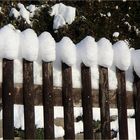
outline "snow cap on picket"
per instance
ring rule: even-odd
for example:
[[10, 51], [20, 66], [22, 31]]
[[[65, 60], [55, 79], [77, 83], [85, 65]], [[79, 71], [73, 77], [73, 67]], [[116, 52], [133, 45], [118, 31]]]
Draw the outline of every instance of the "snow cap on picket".
[[140, 61], [139, 63], [140, 57], [140, 50], [133, 50], [132, 57], [132, 64], [134, 68], [134, 70], [139, 77], [140, 77]]
[[113, 45], [114, 55], [114, 64], [121, 70], [122, 70], [126, 71], [129, 67], [131, 63], [131, 56], [130, 51], [128, 45], [125, 41], [122, 40], [117, 42]]
[[62, 58], [60, 58], [62, 62], [66, 63], [67, 65], [72, 66], [74, 63], [75, 65], [76, 59], [76, 49], [75, 45], [69, 37], [63, 37], [60, 42], [57, 43], [57, 47], [59, 47], [59, 49], [58, 49], [60, 54], [58, 55]]
[[77, 44], [78, 50], [82, 61], [85, 65], [89, 67], [97, 65], [97, 51], [98, 53], [97, 47], [97, 43], [96, 43], [94, 38], [90, 36], [85, 37], [82, 41], [81, 41]]
[[24, 30], [22, 33], [21, 31], [20, 38], [20, 44], [22, 55], [23, 58], [29, 61], [33, 61], [37, 60], [38, 57], [39, 43], [37, 35], [34, 31], [35, 30], [29, 29]]
[[2, 28], [0, 30], [0, 57], [2, 58], [6, 58], [12, 60], [18, 58], [19, 52], [19, 35], [16, 31], [14, 27], [10, 24], [6, 25]]
[[55, 41], [51, 34], [48, 32], [43, 32], [39, 37], [39, 57], [43, 60], [47, 62], [50, 62], [55, 60], [56, 56], [56, 51], [55, 47], [56, 47]]
[[111, 42], [107, 39], [103, 37], [104, 38], [102, 38], [97, 42], [98, 48], [98, 64], [104, 67], [111, 67], [111, 66], [113, 62], [113, 51]]

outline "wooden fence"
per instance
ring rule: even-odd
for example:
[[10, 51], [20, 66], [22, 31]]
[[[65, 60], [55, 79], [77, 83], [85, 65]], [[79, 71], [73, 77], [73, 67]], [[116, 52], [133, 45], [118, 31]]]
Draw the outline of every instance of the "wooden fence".
[[[109, 110], [116, 99], [118, 111], [119, 135], [120, 139], [128, 139], [127, 113], [127, 109], [128, 105], [134, 101], [135, 114], [136, 118], [136, 135], [137, 139], [140, 139], [140, 93], [140, 80], [135, 74], [134, 86], [134, 90], [132, 94], [126, 94], [125, 77], [125, 72], [117, 69], [117, 73], [118, 87], [116, 91], [112, 93], [109, 91], [108, 80], [108, 69], [103, 67], [99, 66], [99, 94], [92, 90], [91, 85], [91, 75], [90, 68], [85, 66], [84, 64], [81, 64], [81, 78], [82, 88], [77, 90], [80, 94], [73, 94], [77, 91], [72, 88], [72, 68], [62, 62], [62, 89], [57, 89], [53, 87], [53, 67], [52, 62], [43, 62], [42, 64], [43, 82], [42, 86], [38, 86], [34, 85], [33, 80], [33, 62], [23, 60], [23, 88], [19, 88], [15, 87], [13, 79], [13, 60], [3, 59], [3, 75], [2, 92], [3, 114], [3, 139], [14, 139], [14, 126], [13, 103], [24, 103], [25, 135], [25, 139], [35, 139], [35, 122], [34, 105], [42, 103], [44, 108], [44, 139], [54, 139], [54, 111], [53, 109], [54, 105], [60, 105], [61, 100], [64, 108], [64, 121], [65, 139], [75, 139], [74, 126], [74, 112], [73, 108], [76, 102], [80, 100], [82, 101], [83, 113], [84, 135], [84, 139], [94, 139], [93, 127], [92, 120], [93, 119], [92, 112], [92, 108], [96, 103], [94, 104], [95, 100], [97, 103], [99, 98], [99, 104], [101, 116], [101, 135], [102, 139], [111, 139], [110, 122], [110, 114]], [[55, 94], [56, 91], [63, 94]], [[127, 104], [127, 100], [129, 100], [129, 104]]]

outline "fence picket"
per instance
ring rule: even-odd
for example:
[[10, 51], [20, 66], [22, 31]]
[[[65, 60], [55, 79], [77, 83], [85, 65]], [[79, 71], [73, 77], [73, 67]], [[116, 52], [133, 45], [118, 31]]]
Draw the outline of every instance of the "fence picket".
[[135, 115], [136, 129], [136, 138], [139, 139], [140, 139], [140, 79], [136, 74], [135, 72], [134, 75], [134, 93], [135, 99], [134, 97], [135, 101]]
[[99, 69], [99, 102], [100, 106], [101, 122], [101, 133], [102, 139], [111, 139], [110, 123], [110, 117], [109, 102], [109, 92], [108, 77], [108, 69], [104, 67], [100, 66]]
[[35, 122], [34, 107], [34, 103], [33, 82], [33, 62], [30, 62], [26, 60], [23, 60], [23, 94], [24, 108], [24, 112], [25, 128], [25, 138], [28, 139], [35, 139]]
[[3, 76], [2, 91], [2, 95], [3, 111], [3, 139], [14, 139], [14, 114], [13, 109], [14, 111], [13, 104], [14, 87], [13, 74], [13, 60], [11, 60], [3, 59]]
[[118, 114], [119, 130], [119, 138], [122, 139], [128, 139], [128, 131], [127, 116], [127, 105], [126, 90], [126, 85], [125, 76], [125, 72], [116, 68], [116, 71], [118, 83], [118, 87], [116, 93], [117, 91], [117, 98]]
[[53, 69], [52, 64], [51, 62], [47, 63], [48, 62], [43, 62], [43, 99], [44, 115], [44, 138], [47, 139], [54, 139], [54, 114], [53, 105], [54, 107], [53, 100]]
[[81, 64], [81, 73], [82, 87], [81, 91], [82, 95], [82, 99], [83, 115], [84, 131], [84, 139], [93, 139], [93, 126], [92, 121], [93, 123], [92, 117], [93, 119], [92, 114], [92, 97], [91, 82], [91, 72], [89, 67], [87, 67], [83, 64]]
[[64, 124], [65, 134], [64, 138], [67, 139], [75, 139], [74, 126], [74, 116], [73, 103], [72, 88], [72, 74], [71, 67], [70, 67], [64, 63], [62, 63], [62, 100], [64, 108]]

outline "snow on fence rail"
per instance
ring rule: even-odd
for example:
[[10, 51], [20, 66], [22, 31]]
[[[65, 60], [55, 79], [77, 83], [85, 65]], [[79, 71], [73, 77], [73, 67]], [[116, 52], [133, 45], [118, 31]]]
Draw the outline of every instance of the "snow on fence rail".
[[[105, 38], [100, 39], [97, 43], [93, 37], [88, 36], [76, 45], [67, 37], [64, 37], [60, 42], [56, 43], [50, 34], [46, 32], [42, 33], [38, 38], [36, 34], [32, 29], [28, 29], [22, 32], [15, 30], [10, 24], [0, 29], [0, 55], [2, 59], [2, 72], [2, 91], [3, 113], [3, 137], [6, 139], [13, 139], [14, 137], [13, 106], [16, 96], [14, 88], [14, 77], [16, 73], [14, 71], [16, 67], [13, 62], [17, 59], [23, 59], [22, 66], [23, 64], [23, 75], [18, 74], [24, 79], [22, 80], [23, 86], [23, 101], [24, 107], [25, 129], [25, 139], [31, 139], [35, 138], [35, 130], [34, 99], [35, 98], [33, 66], [38, 59], [41, 63], [40, 65], [42, 68], [42, 100], [44, 111], [44, 138], [49, 139], [54, 138], [54, 112], [53, 108], [54, 106], [53, 79], [60, 86], [62, 86], [62, 104], [64, 108], [64, 121], [65, 139], [75, 139], [74, 129], [73, 94], [72, 95], [74, 85], [78, 87], [76, 83], [74, 84], [75, 77], [78, 75], [78, 80], [80, 83], [81, 96], [83, 111], [84, 139], [93, 139], [94, 135], [92, 121], [93, 116], [92, 115], [92, 89], [99, 86], [99, 104], [101, 112], [101, 133], [102, 139], [111, 139], [110, 122], [110, 114], [109, 110], [110, 106], [109, 89], [109, 84], [113, 83], [115, 80], [110, 78], [111, 74], [109, 74], [110, 67], [116, 67], [116, 74], [112, 71], [113, 75], [116, 79], [115, 85], [113, 89], [116, 89], [118, 114], [119, 134], [120, 139], [128, 139], [127, 112], [126, 78], [125, 77], [127, 72], [133, 76], [133, 67], [136, 72], [134, 82], [132, 76], [130, 82], [134, 87], [133, 92], [135, 96], [136, 130], [136, 136], [139, 140], [140, 128], [139, 120], [140, 118], [140, 107], [139, 89], [140, 91], [139, 64], [136, 58], [140, 57], [138, 50], [130, 51], [127, 44], [123, 41], [119, 41], [112, 46], [111, 42]], [[98, 64], [99, 66], [99, 72], [98, 69]]]

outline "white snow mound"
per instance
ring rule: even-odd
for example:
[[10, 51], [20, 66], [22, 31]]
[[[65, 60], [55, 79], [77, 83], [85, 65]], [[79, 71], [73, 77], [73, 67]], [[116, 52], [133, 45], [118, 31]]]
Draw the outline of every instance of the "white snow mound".
[[139, 77], [140, 77], [140, 61], [139, 63], [140, 57], [140, 50], [134, 50], [132, 54], [132, 63], [134, 67], [134, 70]]
[[19, 11], [18, 11], [14, 8], [12, 8], [9, 15], [10, 17], [13, 16], [17, 19], [19, 16], [20, 18], [20, 14]]
[[22, 53], [22, 57], [29, 61], [33, 61], [37, 60], [38, 56], [39, 44], [38, 38], [35, 32], [33, 32], [35, 31], [31, 29], [28, 29], [24, 30], [22, 33], [21, 31], [20, 40], [20, 45]]
[[52, 37], [50, 33], [46, 32], [43, 32], [39, 37], [39, 57], [41, 57], [41, 59], [47, 62], [54, 61], [56, 57], [55, 46], [56, 48], [55, 44], [55, 41], [53, 37]]
[[61, 61], [65, 63], [70, 66], [74, 65], [76, 62], [76, 49], [75, 45], [69, 37], [63, 37], [59, 43], [57, 43], [57, 47], [59, 47], [58, 52], [59, 50], [60, 56]]
[[102, 38], [97, 42], [98, 48], [98, 64], [104, 67], [111, 67], [113, 62], [113, 51], [111, 42], [107, 39], [106, 38]]
[[98, 53], [97, 47], [97, 43], [96, 43], [94, 38], [90, 36], [86, 36], [88, 37], [85, 37], [82, 41], [77, 44], [77, 45], [81, 59], [83, 63], [87, 66], [89, 66], [89, 67], [97, 65], [97, 51]]
[[64, 26], [66, 23], [63, 17], [64, 16], [58, 15], [57, 14], [54, 18], [53, 25], [53, 29], [59, 29], [59, 28]]
[[18, 58], [19, 52], [19, 34], [17, 33], [12, 25], [8, 24], [9, 25], [6, 25], [2, 28], [0, 30], [0, 57], [5, 58], [12, 60]]
[[25, 8], [23, 4], [19, 3], [17, 4], [19, 5], [17, 5], [20, 10], [19, 11], [21, 17], [29, 24], [31, 24], [30, 17], [30, 12]]
[[124, 41], [120, 41], [116, 42], [113, 46], [114, 54], [114, 64], [121, 70], [122, 70], [126, 71], [129, 67], [131, 63], [131, 56], [129, 48], [126, 42]]
[[56, 5], [52, 6], [52, 10], [50, 14], [50, 15], [55, 17], [54, 20], [54, 21], [53, 25], [54, 29], [59, 29], [57, 28], [64, 26], [67, 22], [67, 24], [71, 24], [75, 19], [76, 13], [76, 8], [69, 6], [64, 5], [63, 3], [58, 3], [60, 4], [54, 4]]

